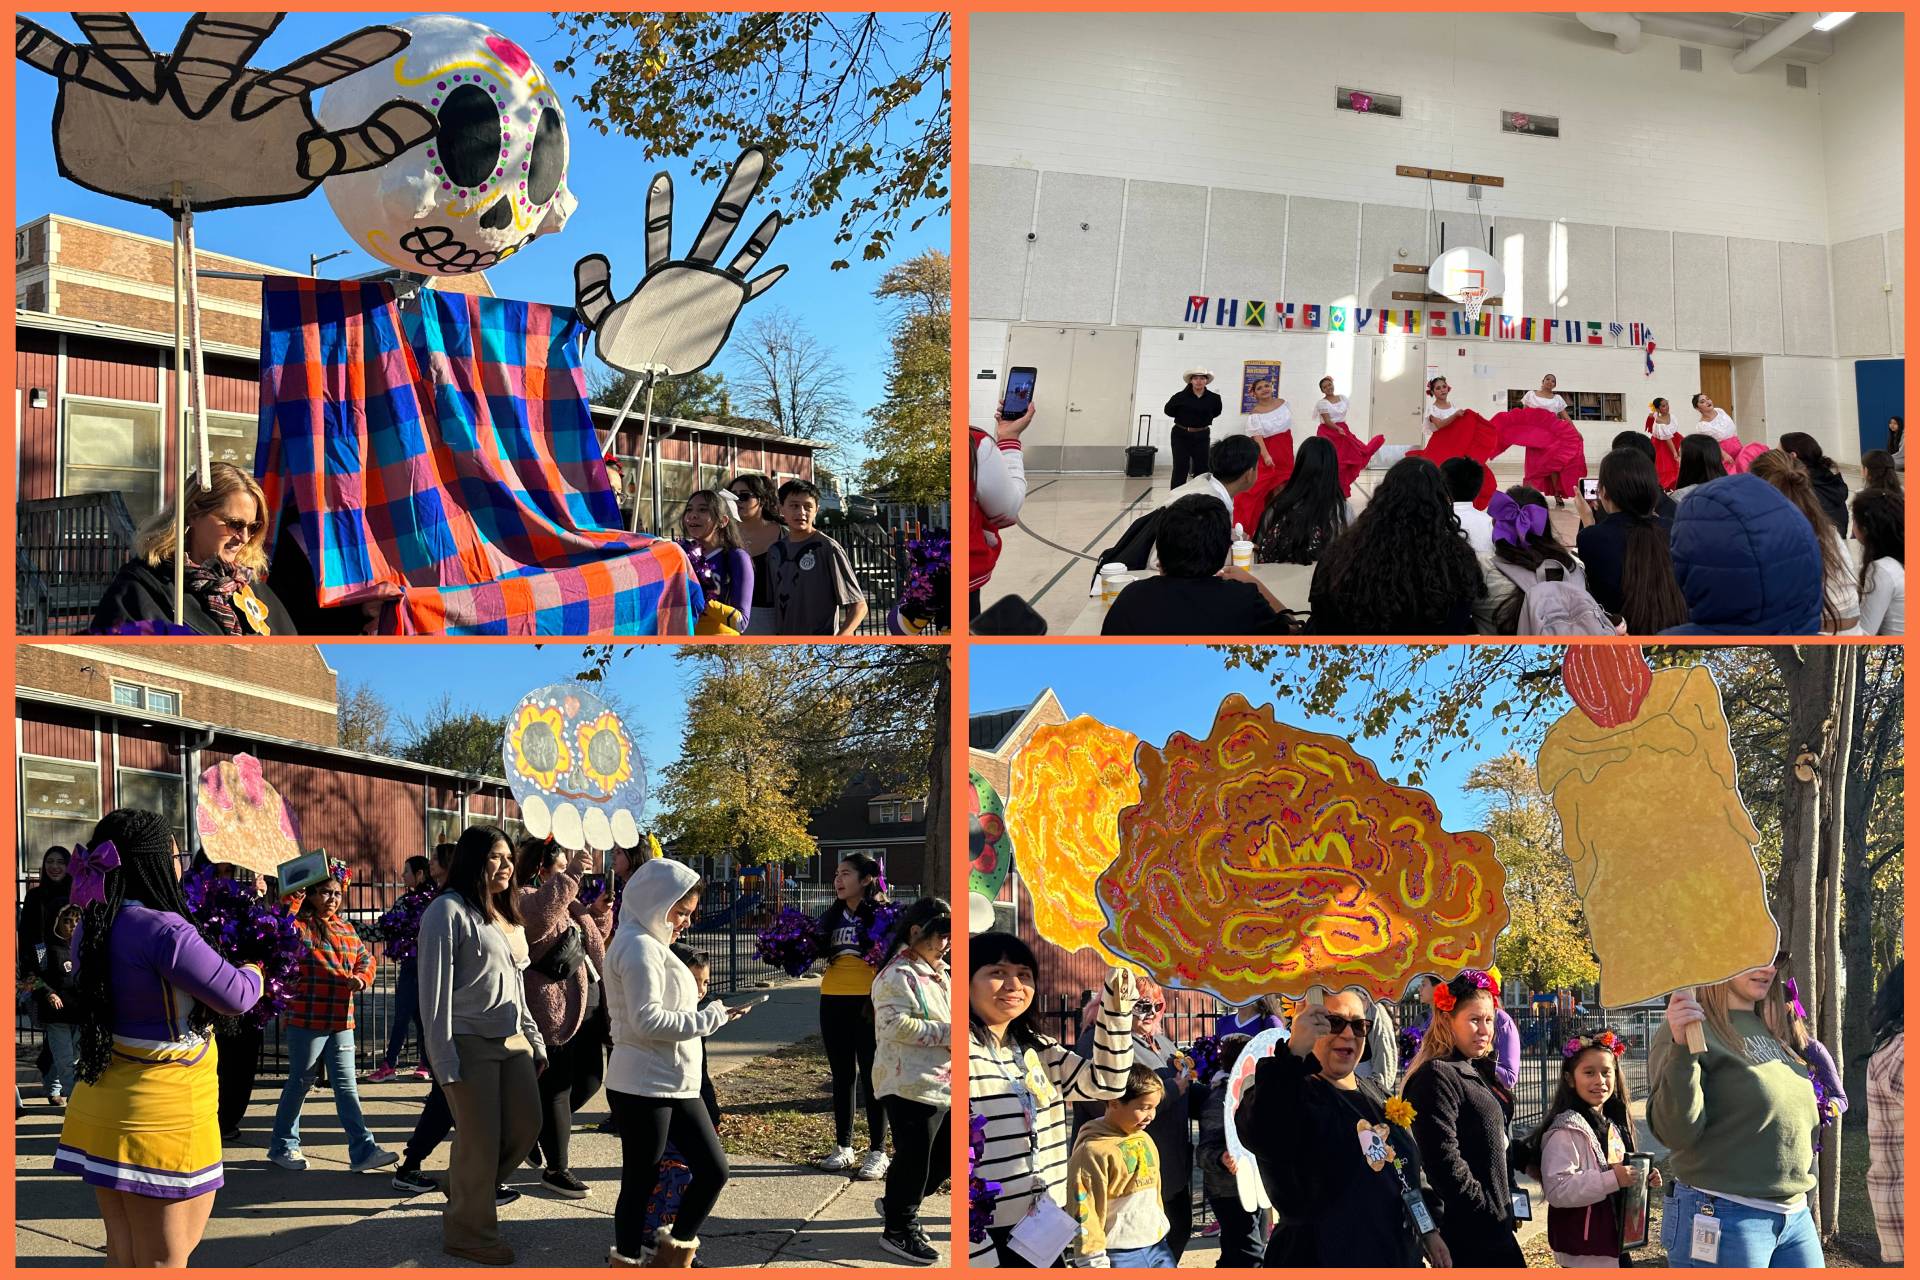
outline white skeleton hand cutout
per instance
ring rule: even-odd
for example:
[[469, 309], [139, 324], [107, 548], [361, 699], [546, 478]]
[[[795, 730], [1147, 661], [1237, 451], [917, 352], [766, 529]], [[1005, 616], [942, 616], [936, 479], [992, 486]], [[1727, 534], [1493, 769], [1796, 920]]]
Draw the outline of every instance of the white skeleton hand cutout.
[[750, 280], [746, 278], [769, 249], [782, 223], [779, 213], [769, 213], [724, 270], [715, 265], [765, 175], [765, 156], [752, 148], [738, 158], [686, 259], [670, 260], [673, 193], [669, 176], [657, 174], [649, 190], [646, 221], [646, 274], [633, 294], [613, 303], [607, 258], [599, 253], [582, 258], [575, 266], [577, 310], [596, 335], [596, 354], [609, 365], [629, 372], [676, 376], [703, 370], [718, 355], [744, 305], [771, 287], [788, 269], [782, 264]]
[[82, 13], [73, 15], [89, 43], [78, 47], [38, 24], [16, 15], [16, 57], [60, 81], [54, 116], [55, 154], [62, 175], [91, 190], [172, 213], [176, 183], [197, 212], [302, 199], [329, 176], [376, 167], [431, 137], [436, 126], [432, 113], [404, 100], [389, 101], [353, 127], [331, 132], [318, 124], [312, 107], [314, 91], [392, 56], [408, 44], [408, 33], [391, 27], [365, 27], [272, 71], [249, 67], [247, 62], [286, 16], [282, 13], [197, 13], [190, 18], [171, 56], [155, 55], [126, 13]]

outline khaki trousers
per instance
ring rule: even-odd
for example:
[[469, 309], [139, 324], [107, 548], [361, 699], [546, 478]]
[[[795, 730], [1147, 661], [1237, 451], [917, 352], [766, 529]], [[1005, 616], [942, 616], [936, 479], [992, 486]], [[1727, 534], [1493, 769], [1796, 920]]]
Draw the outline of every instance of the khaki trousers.
[[444, 1087], [454, 1120], [447, 1202], [443, 1223], [443, 1242], [451, 1248], [485, 1248], [500, 1242], [494, 1191], [525, 1158], [539, 1136], [540, 1112], [535, 1062], [529, 1042], [519, 1032], [503, 1041], [461, 1034], [453, 1037], [461, 1079]]

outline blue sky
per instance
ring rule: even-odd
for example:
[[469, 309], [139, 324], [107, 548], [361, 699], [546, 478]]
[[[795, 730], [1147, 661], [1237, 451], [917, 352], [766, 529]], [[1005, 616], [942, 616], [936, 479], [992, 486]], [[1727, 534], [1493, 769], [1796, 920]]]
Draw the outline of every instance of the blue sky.
[[[970, 652], [969, 707], [971, 713], [1023, 706], [1051, 686], [1069, 716], [1085, 714], [1160, 746], [1176, 730], [1202, 736], [1210, 730], [1216, 710], [1227, 693], [1240, 692], [1256, 706], [1277, 702], [1268, 673], [1226, 669], [1224, 655], [1203, 646], [1129, 646], [1087, 645], [1036, 647], [975, 645]], [[1462, 790], [1473, 765], [1524, 745], [1490, 734], [1473, 748], [1428, 765], [1423, 784], [1456, 830], [1463, 821], [1477, 821], [1485, 801]], [[1354, 738], [1353, 721], [1307, 715], [1297, 706], [1275, 705], [1281, 722], [1350, 739], [1391, 781], [1401, 782], [1405, 772], [1390, 764], [1389, 742]], [[1357, 707], [1365, 693], [1349, 693], [1341, 708]]]
[[[616, 295], [630, 293], [644, 264], [642, 217], [648, 183], [661, 168], [672, 174], [676, 196], [673, 248], [678, 255], [688, 250], [714, 195], [714, 187], [696, 183], [682, 161], [646, 162], [640, 142], [589, 130], [571, 100], [586, 82], [577, 75], [554, 75], [552, 66], [569, 48], [545, 13], [466, 13], [517, 41], [554, 78], [567, 110], [571, 151], [569, 184], [580, 204], [563, 233], [543, 237], [487, 275], [497, 293], [503, 297], [572, 305], [574, 261], [590, 252], [603, 252], [611, 261]], [[882, 309], [870, 294], [889, 262], [867, 263], [858, 258], [858, 245], [834, 246], [837, 211], [785, 226], [763, 266], [788, 263], [789, 274], [742, 313], [742, 331], [758, 310], [776, 304], [797, 316], [840, 359], [857, 411], [876, 404], [883, 395], [888, 333]], [[57, 213], [167, 239], [169, 221], [157, 211], [98, 195], [60, 177], [54, 162], [51, 123], [56, 92], [53, 78], [16, 62], [16, 221]], [[197, 220], [200, 247], [304, 271], [309, 254], [352, 251], [321, 266], [321, 273], [341, 278], [382, 266], [358, 248], [338, 223], [323, 193], [318, 191], [301, 202], [212, 212]], [[371, 22], [404, 21], [406, 14], [291, 13], [255, 57], [255, 66], [276, 67]], [[947, 219], [931, 218], [916, 234], [899, 227], [890, 261], [902, 261], [929, 247], [950, 246]], [[185, 21], [185, 13], [139, 13], [138, 24], [152, 48], [171, 50]], [[79, 32], [67, 13], [29, 15], [65, 38], [80, 43]], [[732, 354], [724, 349], [714, 367], [734, 380]], [[851, 267], [830, 272], [829, 263], [853, 250]], [[756, 224], [765, 205], [756, 201], [747, 222]], [[904, 14], [893, 20], [906, 26], [916, 15]]]
[[[567, 681], [589, 664], [578, 642], [534, 646], [518, 645], [404, 642], [321, 646], [323, 657], [338, 674], [341, 686], [368, 683], [399, 715], [419, 717], [448, 692], [457, 708], [476, 710], [488, 716], [505, 716], [524, 694], [542, 685]], [[628, 727], [637, 739], [649, 768], [649, 807], [665, 767], [679, 757], [684, 699], [691, 671], [673, 659], [678, 646], [641, 645], [627, 657], [616, 657], [603, 688], [618, 696]]]

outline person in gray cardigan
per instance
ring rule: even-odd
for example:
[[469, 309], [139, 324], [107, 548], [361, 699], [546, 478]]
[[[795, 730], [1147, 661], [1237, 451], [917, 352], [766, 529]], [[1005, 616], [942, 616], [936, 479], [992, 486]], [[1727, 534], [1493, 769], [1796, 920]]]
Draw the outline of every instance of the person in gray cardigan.
[[531, 1150], [539, 1133], [540, 1111], [536, 1080], [547, 1059], [545, 1045], [525, 1000], [522, 974], [528, 961], [524, 932], [517, 923], [511, 889], [513, 852], [505, 834], [492, 826], [473, 826], [464, 831], [455, 849], [445, 891], [427, 909], [420, 928], [418, 969], [422, 1017], [429, 1059], [443, 1086], [455, 1120], [442, 1248], [448, 1255], [488, 1265], [511, 1265], [515, 1254], [499, 1237], [495, 1189]]

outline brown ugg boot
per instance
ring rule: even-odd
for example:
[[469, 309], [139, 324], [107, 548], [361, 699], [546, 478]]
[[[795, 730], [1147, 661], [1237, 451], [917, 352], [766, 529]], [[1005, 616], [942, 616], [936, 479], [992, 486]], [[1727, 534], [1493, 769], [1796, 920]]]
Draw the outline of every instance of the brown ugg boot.
[[698, 1240], [680, 1241], [672, 1236], [670, 1228], [662, 1226], [658, 1231], [654, 1253], [650, 1262], [645, 1265], [652, 1269], [687, 1269], [692, 1267], [695, 1254], [699, 1246]]
[[608, 1253], [608, 1266], [612, 1268], [638, 1268], [644, 1265], [641, 1260], [626, 1257], [618, 1252], [617, 1248], [610, 1246]]

